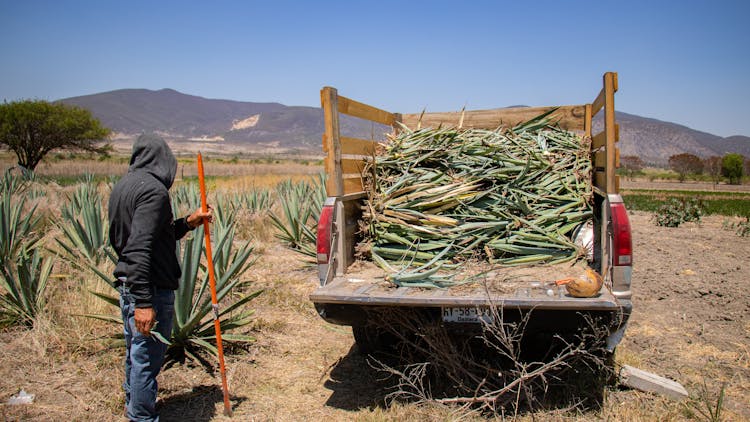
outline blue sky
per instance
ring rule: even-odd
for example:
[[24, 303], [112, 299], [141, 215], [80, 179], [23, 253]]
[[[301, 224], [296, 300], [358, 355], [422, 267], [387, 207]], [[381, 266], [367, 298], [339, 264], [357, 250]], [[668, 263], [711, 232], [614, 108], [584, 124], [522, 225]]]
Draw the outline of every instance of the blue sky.
[[495, 1], [256, 1], [72, 1], [0, 0], [0, 101], [33, 98], [52, 100], [124, 88], [172, 89], [209, 98], [319, 106], [319, 89], [326, 84], [338, 88], [340, 94], [395, 112], [441, 111], [490, 108], [521, 104], [534, 106], [590, 103], [600, 88], [602, 73], [611, 70], [619, 72], [620, 90], [615, 101], [617, 110], [668, 121], [722, 136], [740, 134], [750, 136], [750, 1]]

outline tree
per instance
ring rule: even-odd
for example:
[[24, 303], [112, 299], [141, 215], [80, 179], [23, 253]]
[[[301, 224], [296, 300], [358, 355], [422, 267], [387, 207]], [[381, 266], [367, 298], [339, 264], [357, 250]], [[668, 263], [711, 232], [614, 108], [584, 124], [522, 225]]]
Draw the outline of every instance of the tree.
[[625, 174], [628, 179], [632, 180], [635, 174], [643, 169], [644, 163], [640, 157], [636, 156], [629, 155], [627, 156], [621, 156], [621, 166], [624, 170]]
[[722, 158], [718, 156], [712, 156], [704, 159], [704, 168], [710, 176], [715, 185], [720, 182], [722, 175]]
[[700, 174], [703, 170], [703, 163], [699, 157], [695, 155], [687, 153], [678, 154], [670, 156], [668, 161], [671, 169], [679, 174], [679, 182], [683, 182], [686, 178], [686, 174]]
[[735, 153], [730, 153], [725, 155], [722, 159], [722, 175], [728, 178], [730, 184], [740, 184], [743, 173], [743, 156], [739, 154]]
[[101, 142], [109, 138], [110, 130], [104, 126], [85, 109], [58, 103], [53, 103], [41, 100], [23, 100], [0, 105], [0, 143], [14, 151], [18, 159], [18, 164], [28, 170], [34, 170], [46, 154], [56, 149], [79, 150], [105, 154], [111, 150], [111, 145]]

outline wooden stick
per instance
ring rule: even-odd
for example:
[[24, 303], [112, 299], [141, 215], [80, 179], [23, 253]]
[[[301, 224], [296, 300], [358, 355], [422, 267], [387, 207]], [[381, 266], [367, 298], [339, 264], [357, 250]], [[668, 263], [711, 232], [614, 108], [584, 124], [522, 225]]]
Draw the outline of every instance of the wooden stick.
[[[232, 417], [232, 412], [229, 397], [224, 358], [219, 316], [215, 277], [210, 237], [209, 222], [207, 218], [203, 218], [203, 222], [205, 243], [210, 286], [215, 330], [222, 383], [224, 407], [224, 415]], [[203, 212], [208, 212], [208, 207], [206, 197], [206, 192], [202, 156], [199, 152], [197, 156], [199, 183], [201, 198], [201, 207]]]

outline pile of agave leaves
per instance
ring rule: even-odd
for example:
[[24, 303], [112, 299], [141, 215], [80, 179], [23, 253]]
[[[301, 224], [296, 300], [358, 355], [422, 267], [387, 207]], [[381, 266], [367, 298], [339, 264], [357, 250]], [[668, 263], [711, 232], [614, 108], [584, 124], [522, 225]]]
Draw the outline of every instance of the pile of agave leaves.
[[590, 145], [577, 134], [558, 128], [549, 117], [553, 110], [514, 127], [494, 130], [443, 128], [402, 129], [379, 151], [365, 177], [370, 194], [364, 205], [365, 240], [374, 262], [386, 272], [388, 280], [399, 286], [445, 287], [470, 281], [460, 277], [458, 269], [466, 260], [478, 260], [501, 266], [560, 263], [575, 260], [586, 254], [571, 238], [578, 228], [592, 218], [592, 199]]

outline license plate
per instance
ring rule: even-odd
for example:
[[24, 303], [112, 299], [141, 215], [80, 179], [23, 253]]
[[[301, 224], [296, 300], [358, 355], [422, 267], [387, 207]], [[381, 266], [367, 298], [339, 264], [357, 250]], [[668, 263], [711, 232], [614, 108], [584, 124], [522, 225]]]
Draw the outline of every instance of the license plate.
[[444, 322], [468, 323], [492, 322], [492, 316], [488, 309], [484, 308], [468, 307], [446, 307], [442, 309], [442, 318]]

